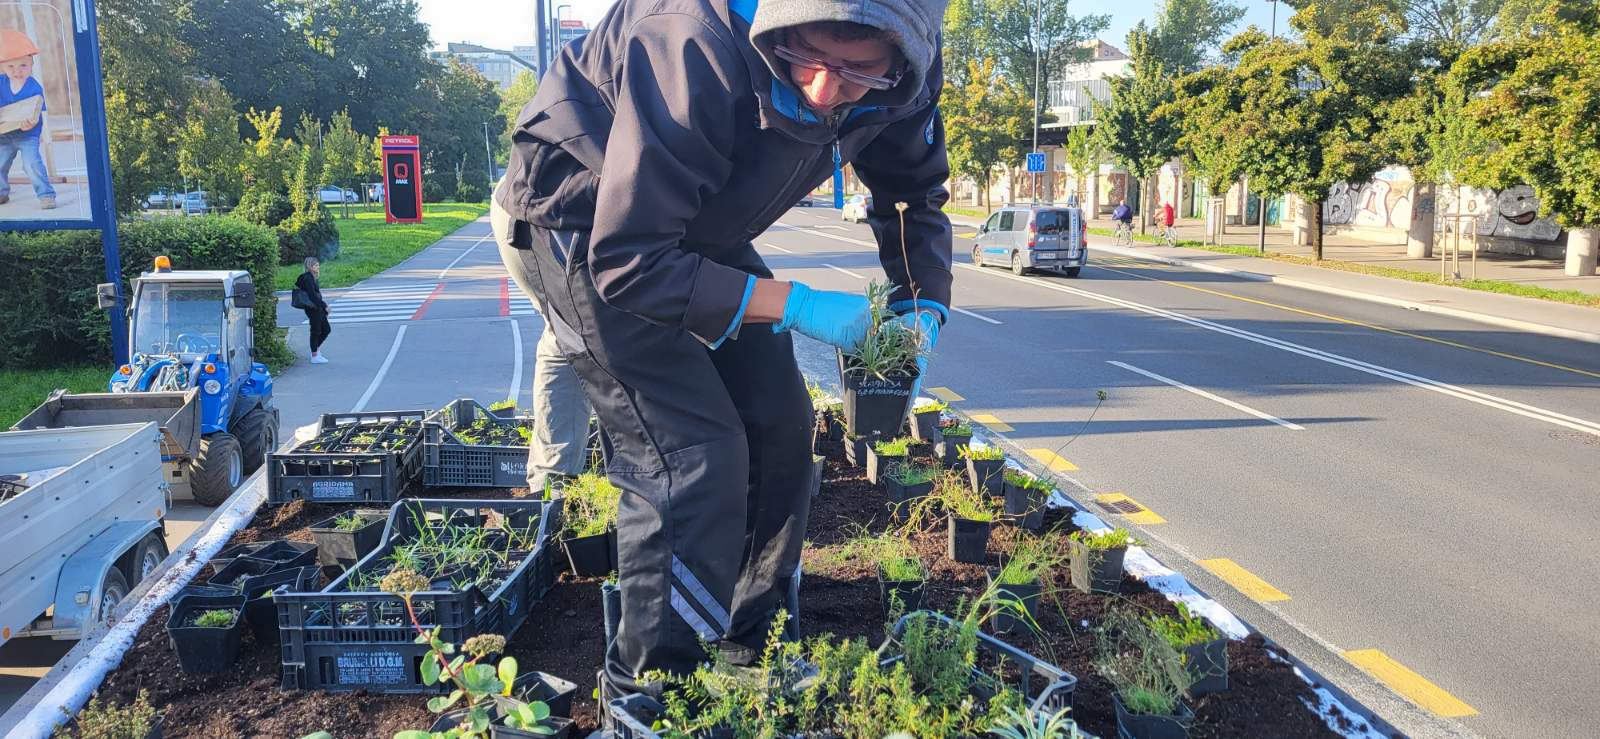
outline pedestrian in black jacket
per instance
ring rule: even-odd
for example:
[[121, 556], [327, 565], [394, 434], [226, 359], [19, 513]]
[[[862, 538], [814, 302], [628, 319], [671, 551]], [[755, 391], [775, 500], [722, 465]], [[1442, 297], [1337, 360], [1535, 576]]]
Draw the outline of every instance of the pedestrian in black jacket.
[[619, 0], [589, 35], [566, 46], [517, 120], [509, 170], [494, 198], [513, 220], [510, 240], [563, 352], [570, 356], [607, 436], [609, 477], [623, 490], [618, 523], [621, 622], [607, 653], [604, 697], [655, 688], [638, 680], [649, 669], [686, 673], [705, 657], [701, 644], [714, 644], [735, 665], [753, 662], [797, 572], [809, 506], [810, 404], [793, 352], [790, 329], [841, 348], [855, 348], [867, 334], [868, 306], [862, 294], [814, 290], [801, 283], [775, 280], [750, 241], [846, 162], [875, 196], [870, 220], [887, 278], [898, 286], [891, 307], [931, 345], [946, 315], [951, 283], [951, 231], [942, 209], [949, 172], [937, 102], [942, 82], [938, 38], [946, 0], [636, 0]]
[[329, 308], [321, 293], [317, 278], [320, 273], [320, 263], [316, 257], [307, 257], [304, 261], [305, 271], [296, 279], [295, 290], [303, 295], [302, 299], [310, 305], [302, 308], [306, 314], [310, 328], [311, 363], [315, 364], [328, 363], [328, 359], [320, 353], [320, 347], [331, 332], [331, 325], [328, 320]]

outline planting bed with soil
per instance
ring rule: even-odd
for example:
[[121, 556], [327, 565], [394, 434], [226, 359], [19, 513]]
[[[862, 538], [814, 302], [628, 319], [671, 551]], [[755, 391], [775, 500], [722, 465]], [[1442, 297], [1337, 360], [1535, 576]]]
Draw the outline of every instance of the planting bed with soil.
[[[109, 675], [99, 691], [102, 699], [126, 705], [143, 689], [164, 720], [165, 737], [298, 737], [324, 729], [337, 738], [388, 737], [404, 729], [427, 729], [437, 717], [425, 708], [427, 696], [283, 690], [279, 648], [244, 632], [236, 664], [212, 676], [183, 674], [164, 630], [169, 610], [164, 607], [142, 628], [119, 668]], [[890, 524], [887, 493], [846, 460], [842, 442], [822, 440], [816, 452], [826, 457], [820, 495], [813, 498], [800, 596], [800, 625], [803, 636], [826, 633], [881, 642], [886, 633], [876, 565], [838, 555], [850, 536], [884, 531]], [[1023, 631], [1004, 640], [1078, 677], [1071, 715], [1085, 731], [1103, 737], [1117, 736], [1111, 684], [1097, 672], [1095, 628], [1110, 609], [1121, 604], [1152, 615], [1176, 616], [1177, 610], [1164, 596], [1125, 576], [1117, 594], [1083, 593], [1069, 586], [1066, 566], [1048, 572], [1036, 614], [1043, 636]], [[1228, 642], [1228, 689], [1187, 702], [1195, 709], [1192, 737], [1336, 737], [1306, 703], [1317, 703], [1311, 689], [1256, 636]], [[573, 710], [580, 737], [597, 728], [597, 708], [592, 696], [605, 647], [599, 578], [577, 578], [563, 571], [553, 589], [533, 608], [506, 648], [525, 671], [538, 670], [578, 684]], [[927, 573], [923, 607], [951, 613], [986, 590], [988, 570], [1001, 566], [1019, 537], [1035, 535], [996, 523], [983, 564], [957, 564], [946, 557], [946, 533], [943, 519], [909, 538]], [[278, 508], [263, 507], [230, 544], [280, 539], [311, 543], [311, 527], [351, 507], [296, 501]], [[527, 497], [526, 489], [429, 489], [426, 498], [500, 499]], [[1043, 531], [1073, 532], [1070, 511], [1051, 510], [1044, 516]], [[332, 568], [324, 572], [324, 584], [339, 574]]]

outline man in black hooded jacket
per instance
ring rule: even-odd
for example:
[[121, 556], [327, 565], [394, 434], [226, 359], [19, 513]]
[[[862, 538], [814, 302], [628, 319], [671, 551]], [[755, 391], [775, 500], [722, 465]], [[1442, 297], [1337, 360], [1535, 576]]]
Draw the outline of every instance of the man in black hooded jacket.
[[620, 0], [589, 35], [563, 49], [514, 129], [511, 166], [494, 199], [513, 221], [510, 241], [562, 350], [571, 358], [607, 434], [609, 476], [623, 490], [618, 524], [621, 624], [607, 653], [606, 684], [613, 693], [642, 689], [637, 677], [649, 670], [689, 671], [705, 656], [702, 644], [717, 646], [736, 664], [753, 660], [797, 570], [809, 506], [810, 405], [793, 353], [790, 329], [841, 348], [855, 348], [866, 334], [869, 309], [865, 297], [775, 280], [750, 242], [845, 162], [875, 196], [869, 217], [887, 278], [898, 286], [890, 305], [930, 348], [947, 314], [951, 281], [951, 233], [942, 209], [948, 172], [943, 128], [936, 105], [942, 83], [938, 36], [946, 0]]

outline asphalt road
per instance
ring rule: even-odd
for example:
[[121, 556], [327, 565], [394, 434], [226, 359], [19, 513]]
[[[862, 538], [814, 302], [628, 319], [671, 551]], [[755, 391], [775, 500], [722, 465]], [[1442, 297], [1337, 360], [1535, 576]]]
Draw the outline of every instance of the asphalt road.
[[[1099, 494], [1122, 493], [1165, 522], [1137, 527], [1163, 559], [1408, 733], [1422, 737], [1464, 730], [1486, 736], [1593, 736], [1600, 709], [1589, 697], [1600, 673], [1600, 635], [1592, 606], [1600, 597], [1596, 463], [1600, 455], [1600, 347], [1516, 332], [1361, 301], [1098, 253], [1092, 236], [1090, 265], [1079, 277], [1027, 276], [969, 264], [970, 239], [957, 240], [953, 317], [942, 334], [924, 387], [947, 388], [963, 398], [955, 407], [999, 421], [990, 425], [1026, 449], [1060, 450], [1056, 466], [1083, 486], [1075, 495], [1092, 506]], [[883, 276], [869, 227], [841, 223], [835, 209], [794, 209], [757, 244], [778, 274], [824, 288], [856, 290]], [[1288, 597], [1264, 602], [1245, 596], [1196, 562], [1228, 559]], [[1392, 669], [1385, 675], [1432, 711], [1416, 708], [1351, 665], [1390, 665], [1387, 657], [1444, 693]], [[1109, 396], [1096, 413], [1098, 389]]]

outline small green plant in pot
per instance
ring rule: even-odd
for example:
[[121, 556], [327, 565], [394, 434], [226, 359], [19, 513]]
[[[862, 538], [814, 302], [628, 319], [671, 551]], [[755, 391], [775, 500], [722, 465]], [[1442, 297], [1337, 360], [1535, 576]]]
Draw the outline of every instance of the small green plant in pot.
[[349, 568], [379, 545], [386, 522], [387, 512], [379, 510], [349, 510], [314, 524], [309, 528], [313, 541], [317, 546], [317, 564], [326, 567]]
[[1064, 708], [1054, 713], [1036, 712], [1031, 716], [1013, 709], [1007, 709], [1006, 717], [994, 726], [990, 733], [999, 739], [1083, 739], [1086, 735], [1082, 733], [1073, 719], [1069, 717], [1070, 708]]
[[1096, 671], [1113, 685], [1113, 696], [1120, 735], [1136, 739], [1181, 739], [1187, 736], [1195, 714], [1181, 699], [1191, 680], [1182, 655], [1131, 608], [1117, 607], [1107, 613], [1096, 632]]
[[1145, 624], [1181, 654], [1192, 679], [1188, 692], [1190, 698], [1228, 690], [1228, 672], [1227, 639], [1214, 627], [1202, 617], [1191, 613], [1184, 603], [1176, 603], [1177, 617], [1148, 615]]
[[245, 596], [241, 595], [188, 595], [176, 600], [170, 610], [166, 626], [169, 638], [184, 672], [191, 674], [209, 674], [223, 672], [232, 665], [238, 654], [243, 621], [240, 617], [245, 605]]
[[961, 448], [960, 455], [966, 463], [968, 478], [973, 489], [978, 494], [998, 497], [1004, 494], [1005, 453], [997, 447], [991, 446], [974, 447], [970, 445]]
[[516, 405], [515, 400], [508, 399], [496, 402], [488, 406], [488, 411], [498, 417], [507, 419], [516, 417]]
[[940, 436], [936, 443], [935, 452], [946, 467], [955, 468], [963, 466], [964, 461], [960, 453], [962, 449], [970, 445], [973, 434], [973, 429], [970, 425], [958, 419], [943, 419], [940, 423]]
[[959, 473], [947, 473], [936, 482], [934, 490], [923, 506], [938, 505], [947, 515], [947, 555], [954, 561], [971, 564], [984, 564], [987, 560], [987, 547], [993, 522], [997, 511], [987, 497], [974, 492]]
[[900, 615], [918, 610], [921, 605], [926, 577], [926, 570], [910, 539], [902, 532], [874, 533], [856, 523], [847, 528], [846, 532], [849, 537], [831, 556], [835, 564], [853, 562], [872, 565], [876, 569], [880, 587], [880, 596], [885, 615], [892, 621]]
[[853, 435], [892, 437], [900, 431], [912, 401], [912, 392], [920, 375], [918, 361], [926, 352], [927, 340], [917, 330], [895, 320], [896, 314], [888, 308], [889, 300], [896, 288], [893, 284], [873, 281], [866, 289], [870, 312], [867, 335], [854, 351], [839, 351], [839, 360], [846, 430]]
[[1042, 480], [1018, 471], [1007, 471], [1004, 475], [1004, 509], [1007, 519], [1028, 530], [1038, 530], [1043, 524], [1043, 519], [1048, 497], [1053, 489], [1050, 484]]
[[924, 464], [906, 463], [894, 468], [883, 477], [883, 484], [888, 495], [892, 519], [898, 522], [908, 522], [918, 502], [931, 494], [941, 472], [935, 468]]
[[580, 577], [601, 577], [616, 569], [616, 525], [621, 491], [601, 472], [587, 471], [560, 489], [563, 501], [563, 526], [561, 541], [574, 575]]
[[1081, 530], [1073, 533], [1069, 538], [1070, 552], [1070, 573], [1073, 586], [1083, 592], [1117, 593], [1120, 589], [1123, 563], [1128, 547], [1139, 543], [1127, 529], [1118, 528], [1109, 531], [1093, 532]]
[[894, 439], [876, 441], [868, 447], [867, 454], [866, 469], [868, 480], [874, 484], [881, 484], [886, 473], [895, 468], [906, 464], [909, 460], [913, 439], [906, 436]]
[[[122, 706], [102, 701], [97, 694], [74, 718], [65, 708], [60, 709], [68, 718], [73, 719], [78, 739], [147, 739], [152, 736], [159, 737], [162, 721], [149, 701], [149, 691], [141, 689], [132, 703]], [[52, 736], [67, 736], [58, 729]]]
[[938, 400], [933, 400], [926, 402], [920, 402], [914, 405], [912, 412], [910, 427], [912, 436], [919, 441], [927, 443], [934, 443], [941, 440], [940, 427], [943, 412], [948, 409], [948, 403]]
[[1044, 588], [1045, 576], [1066, 563], [1067, 557], [1063, 540], [1059, 534], [1051, 533], [1041, 537], [1018, 536], [1011, 552], [1001, 567], [988, 572], [990, 584], [985, 596], [994, 606], [990, 622], [995, 633], [1007, 635], [1027, 630], [1038, 631], [1039, 627], [1035, 617], [1039, 600]]

